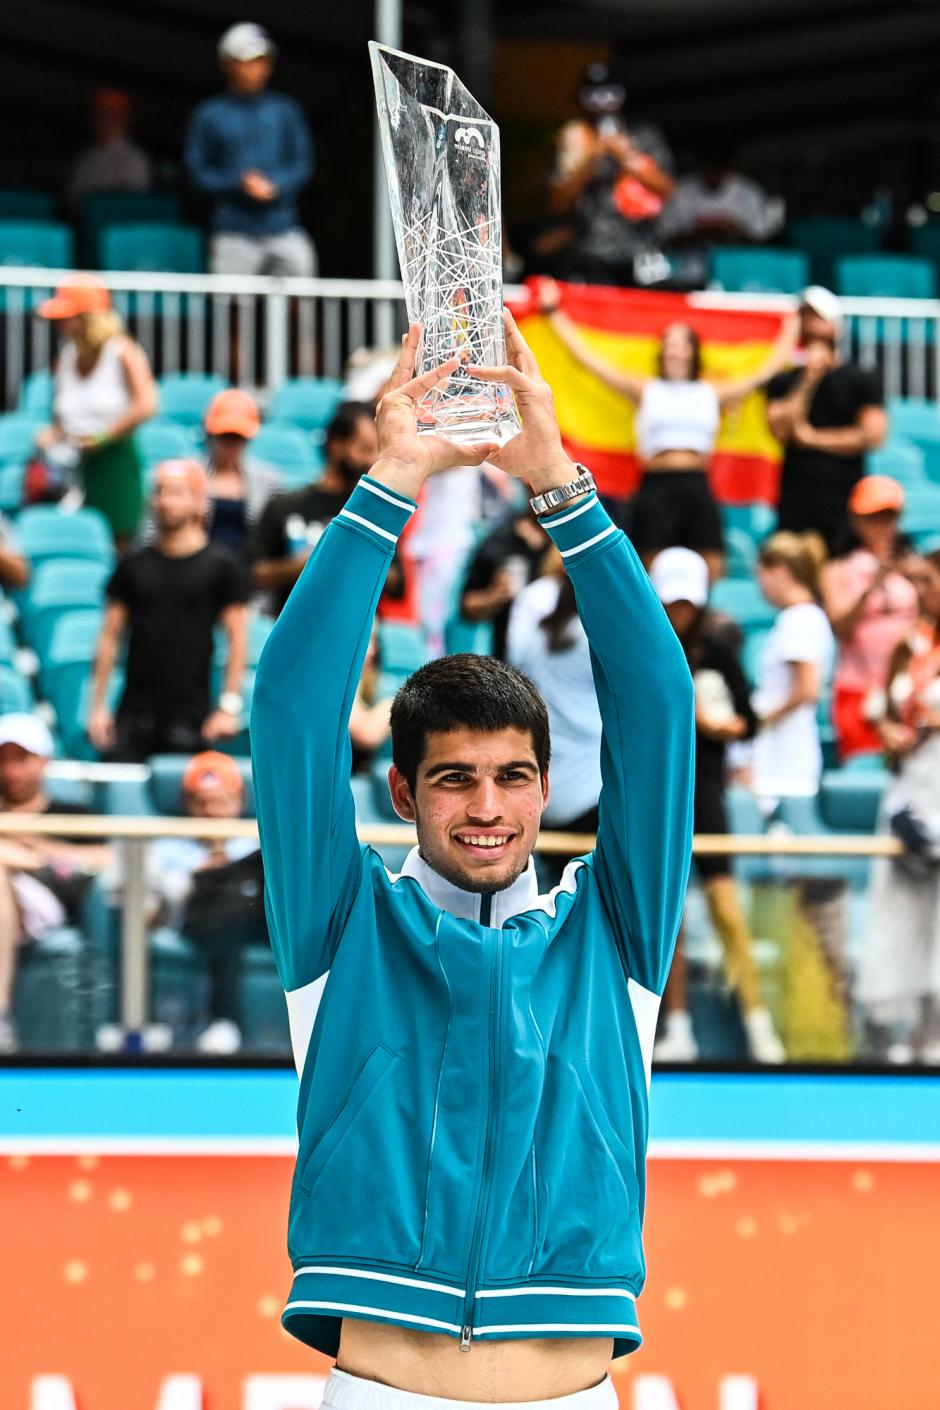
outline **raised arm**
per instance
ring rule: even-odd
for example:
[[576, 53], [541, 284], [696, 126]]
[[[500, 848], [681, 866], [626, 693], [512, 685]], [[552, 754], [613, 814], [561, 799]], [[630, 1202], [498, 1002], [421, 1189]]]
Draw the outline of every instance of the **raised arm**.
[[[581, 618], [591, 646], [596, 689], [603, 723], [600, 819], [595, 864], [602, 896], [615, 923], [627, 974], [646, 990], [662, 994], [683, 907], [691, 851], [694, 738], [694, 704], [692, 683], [682, 650], [637, 555], [593, 494], [571, 501], [563, 510], [540, 520], [558, 547], [575, 588]], [[480, 378], [505, 382], [513, 389], [522, 413], [524, 432], [489, 458], [493, 463], [529, 481], [536, 492], [571, 481], [577, 472], [562, 450], [550, 389], [541, 379], [536, 362], [508, 312], [506, 318], [509, 365], [498, 369], [472, 369]]]
[[380, 458], [321, 537], [266, 643], [257, 670], [251, 720], [251, 738], [257, 812], [265, 863], [267, 916], [276, 960], [287, 995], [316, 981], [330, 966], [362, 869], [350, 783], [351, 753], [348, 726], [377, 605], [399, 536], [414, 511], [417, 494], [429, 473], [455, 464], [479, 463], [493, 447], [457, 447], [430, 435], [416, 447], [416, 405], [420, 397], [456, 369], [457, 359], [420, 378], [411, 380], [420, 329], [413, 326], [378, 414]]
[[560, 310], [560, 291], [553, 280], [542, 280], [539, 289], [539, 300], [542, 313], [548, 318], [553, 329], [570, 354], [584, 367], [611, 389], [637, 403], [641, 398], [648, 378], [641, 375], [627, 372], [612, 366], [595, 352], [577, 330], [573, 322]]
[[792, 361], [800, 337], [800, 322], [798, 313], [792, 313], [785, 318], [778, 336], [765, 359], [751, 374], [723, 381], [716, 380], [713, 384], [722, 407], [742, 399], [762, 386], [773, 376], [787, 367]]

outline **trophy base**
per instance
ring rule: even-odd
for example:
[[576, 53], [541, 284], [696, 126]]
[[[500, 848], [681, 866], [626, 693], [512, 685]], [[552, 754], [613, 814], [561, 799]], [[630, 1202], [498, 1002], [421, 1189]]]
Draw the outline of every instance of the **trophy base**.
[[485, 441], [495, 441], [502, 445], [513, 439], [523, 429], [513, 399], [508, 393], [495, 398], [489, 388], [478, 396], [466, 394], [432, 404], [434, 396], [418, 407], [418, 434], [437, 434], [456, 444], [475, 444]]

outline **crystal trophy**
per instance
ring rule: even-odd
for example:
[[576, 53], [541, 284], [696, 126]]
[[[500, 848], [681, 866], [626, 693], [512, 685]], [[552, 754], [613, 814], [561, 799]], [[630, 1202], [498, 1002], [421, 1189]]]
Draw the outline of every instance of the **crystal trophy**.
[[455, 356], [462, 362], [447, 384], [428, 393], [418, 406], [418, 430], [439, 432], [459, 444], [490, 439], [505, 443], [522, 429], [511, 391], [506, 385], [481, 382], [464, 371], [464, 364], [501, 365], [506, 361], [502, 308], [502, 246], [499, 129], [450, 68], [371, 42], [370, 49], [384, 161], [409, 322], [419, 321], [423, 329], [416, 371], [422, 373]]

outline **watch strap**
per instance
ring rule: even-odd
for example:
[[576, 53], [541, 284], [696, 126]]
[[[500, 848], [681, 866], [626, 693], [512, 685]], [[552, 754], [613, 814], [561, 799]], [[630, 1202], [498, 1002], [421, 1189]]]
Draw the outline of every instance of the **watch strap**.
[[596, 484], [590, 470], [578, 462], [575, 467], [579, 473], [575, 479], [561, 486], [553, 487], [530, 499], [530, 505], [535, 515], [543, 515], [582, 495], [596, 490]]

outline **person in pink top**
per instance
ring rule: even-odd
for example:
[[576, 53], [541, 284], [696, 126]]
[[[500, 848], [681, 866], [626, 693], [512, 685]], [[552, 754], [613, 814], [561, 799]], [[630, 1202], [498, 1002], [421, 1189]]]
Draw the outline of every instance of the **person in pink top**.
[[888, 476], [870, 475], [857, 482], [847, 503], [853, 544], [846, 553], [832, 558], [821, 571], [822, 601], [838, 642], [838, 657], [834, 676], [832, 712], [840, 757], [843, 761], [855, 754], [881, 751], [882, 744], [873, 722], [881, 716], [883, 688], [892, 651], [914, 624], [917, 614], [917, 592], [904, 571], [911, 550], [899, 533], [899, 521], [904, 502], [902, 486]]

